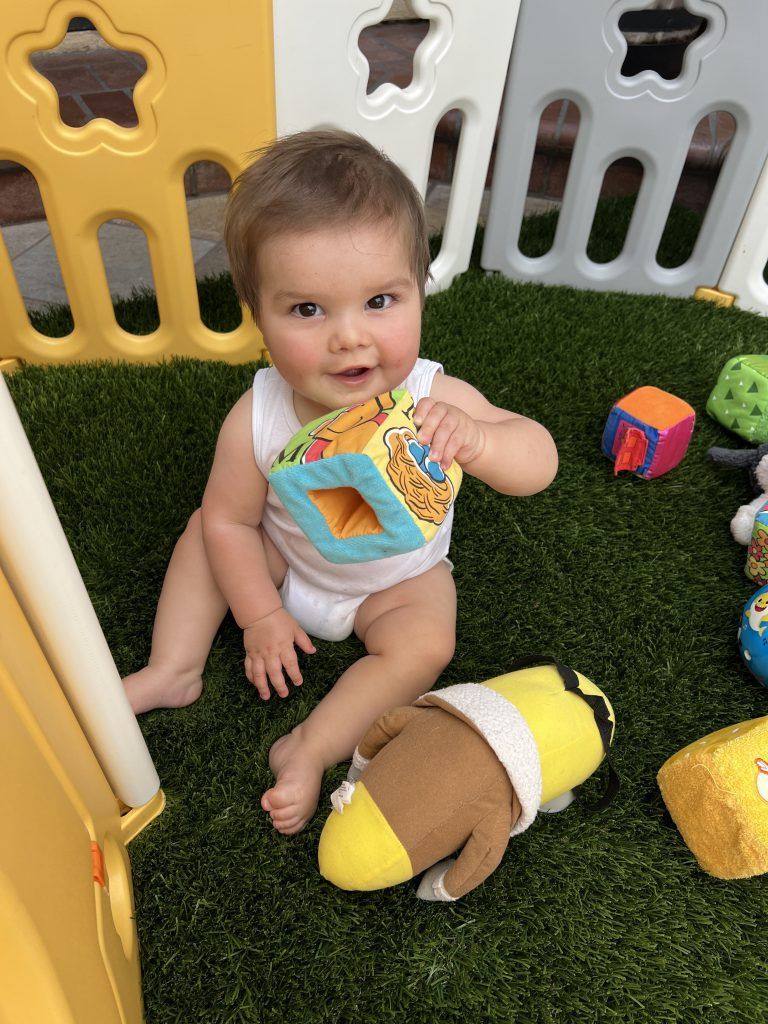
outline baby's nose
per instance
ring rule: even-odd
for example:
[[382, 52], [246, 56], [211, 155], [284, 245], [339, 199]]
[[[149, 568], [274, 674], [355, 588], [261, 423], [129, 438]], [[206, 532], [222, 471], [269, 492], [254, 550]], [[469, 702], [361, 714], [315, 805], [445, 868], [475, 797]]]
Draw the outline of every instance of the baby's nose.
[[370, 343], [370, 335], [365, 324], [355, 317], [348, 317], [335, 324], [331, 339], [331, 345], [334, 350], [343, 350], [366, 345]]

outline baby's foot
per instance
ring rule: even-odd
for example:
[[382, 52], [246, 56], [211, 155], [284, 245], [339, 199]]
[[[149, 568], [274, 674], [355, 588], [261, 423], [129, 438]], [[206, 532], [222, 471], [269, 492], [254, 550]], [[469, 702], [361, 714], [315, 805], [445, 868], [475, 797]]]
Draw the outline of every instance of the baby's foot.
[[135, 714], [142, 713], [155, 708], [179, 708], [193, 703], [201, 694], [203, 685], [201, 675], [193, 673], [179, 673], [148, 665], [143, 669], [124, 678], [123, 682], [129, 702]]
[[277, 740], [270, 748], [269, 763], [276, 780], [275, 786], [265, 792], [261, 801], [262, 808], [270, 814], [272, 822], [277, 831], [286, 835], [295, 834], [304, 828], [317, 807], [324, 765], [318, 757], [309, 752], [307, 745], [295, 731]]

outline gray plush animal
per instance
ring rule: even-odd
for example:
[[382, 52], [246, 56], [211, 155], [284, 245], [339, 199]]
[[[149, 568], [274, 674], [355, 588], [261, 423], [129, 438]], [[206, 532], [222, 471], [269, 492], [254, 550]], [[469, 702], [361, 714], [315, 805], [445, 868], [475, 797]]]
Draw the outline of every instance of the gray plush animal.
[[714, 463], [747, 469], [755, 498], [750, 502], [739, 507], [730, 524], [731, 533], [737, 542], [746, 546], [751, 542], [754, 519], [758, 511], [768, 500], [768, 442], [759, 445], [755, 448], [735, 450], [716, 447], [710, 448], [706, 454]]

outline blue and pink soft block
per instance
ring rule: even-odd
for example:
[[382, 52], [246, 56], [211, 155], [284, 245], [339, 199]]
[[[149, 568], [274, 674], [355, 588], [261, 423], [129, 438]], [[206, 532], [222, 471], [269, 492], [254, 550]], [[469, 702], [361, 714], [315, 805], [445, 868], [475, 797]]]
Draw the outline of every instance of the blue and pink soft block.
[[695, 423], [695, 411], [686, 401], [655, 387], [647, 386], [635, 389], [617, 402], [611, 410], [603, 434], [601, 447], [604, 454], [614, 462], [614, 475], [626, 470], [646, 479], [657, 477], [677, 466], [686, 453]]

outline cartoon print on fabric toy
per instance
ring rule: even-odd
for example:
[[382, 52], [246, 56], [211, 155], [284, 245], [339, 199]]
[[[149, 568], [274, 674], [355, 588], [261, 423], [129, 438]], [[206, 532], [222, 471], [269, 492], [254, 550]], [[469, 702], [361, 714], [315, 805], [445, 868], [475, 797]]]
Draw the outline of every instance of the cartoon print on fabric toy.
[[273, 461], [268, 480], [299, 527], [324, 557], [332, 562], [362, 562], [415, 550], [430, 541], [451, 510], [462, 479], [462, 471], [455, 461], [445, 470], [429, 458], [429, 447], [419, 443], [413, 422], [414, 400], [407, 390], [399, 389], [381, 394], [361, 404], [333, 412], [304, 426]]
[[[585, 677], [550, 658], [531, 656], [518, 659], [509, 673], [480, 684], [458, 684], [430, 692], [410, 706], [393, 709], [373, 724], [356, 748], [348, 778], [331, 796], [332, 811], [321, 834], [318, 855], [320, 874], [341, 889], [369, 891], [395, 885], [423, 872], [417, 895], [424, 900], [454, 901], [476, 887], [498, 866], [511, 836], [518, 836], [534, 821], [537, 811], [558, 811], [572, 803], [574, 789], [596, 771], [611, 746], [615, 721], [612, 709], [602, 691]], [[602, 809], [614, 795], [619, 782], [613, 773], [607, 794], [595, 809]]]
[[374, 435], [381, 424], [385, 421], [387, 413], [396, 406], [395, 393], [387, 392], [358, 405], [340, 410], [309, 425], [306, 439], [295, 449], [290, 451], [293, 441], [276, 457], [274, 468], [286, 463], [310, 463], [339, 451], [360, 451]]
[[758, 511], [754, 519], [751, 539], [748, 549], [745, 571], [746, 575], [755, 582], [761, 585], [768, 583], [768, 501]]
[[386, 432], [383, 438], [391, 455], [386, 467], [388, 476], [398, 491], [402, 494], [409, 509], [421, 520], [438, 525], [443, 522], [454, 500], [454, 490], [452, 482], [439, 465], [428, 458], [429, 446], [421, 444], [414, 433], [408, 428], [394, 428]]
[[747, 601], [742, 614], [737, 636], [740, 655], [745, 665], [757, 680], [764, 685], [768, 685], [768, 604], [768, 586], [764, 586]]
[[755, 759], [755, 764], [758, 768], [758, 772], [756, 780], [756, 786], [759, 796], [768, 803], [768, 763], [762, 758], [759, 757]]

